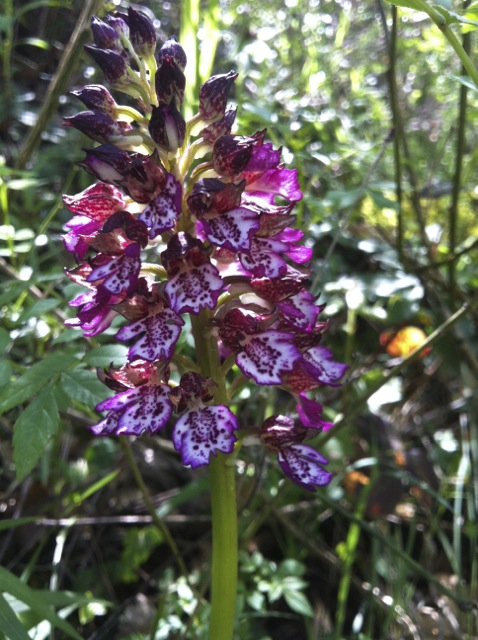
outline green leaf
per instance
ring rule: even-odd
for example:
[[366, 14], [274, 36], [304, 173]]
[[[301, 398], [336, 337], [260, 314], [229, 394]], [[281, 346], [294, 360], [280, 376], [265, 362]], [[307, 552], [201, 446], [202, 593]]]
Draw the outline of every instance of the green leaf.
[[291, 590], [284, 589], [284, 598], [291, 610], [303, 616], [312, 618], [314, 615], [312, 608], [307, 598], [301, 591]]
[[14, 456], [17, 477], [20, 482], [33, 468], [42, 455], [48, 443], [57, 432], [59, 421], [59, 415], [53, 391], [52, 384], [38, 395], [21, 414], [14, 426], [14, 434], [13, 438]]
[[122, 345], [117, 344], [115, 345], [105, 345], [95, 349], [90, 352], [85, 356], [84, 360], [89, 366], [102, 368], [107, 367], [113, 362], [123, 364], [126, 358], [128, 349]]
[[55, 353], [45, 357], [43, 360], [36, 363], [24, 374], [0, 391], [0, 414], [13, 408], [24, 402], [35, 395], [45, 387], [52, 379], [56, 375], [68, 369], [75, 361], [74, 357], [61, 353]]
[[20, 622], [12, 609], [2, 594], [0, 592], [0, 628], [9, 640], [30, 640], [30, 637], [25, 629]]
[[39, 318], [43, 316], [60, 305], [60, 300], [49, 298], [46, 299], [38, 300], [25, 310], [21, 315], [18, 322], [22, 323], [26, 321], [31, 318]]
[[5, 352], [7, 348], [11, 341], [10, 335], [8, 331], [1, 327], [0, 328], [0, 352], [3, 353]]
[[12, 375], [12, 367], [9, 361], [3, 358], [0, 361], [0, 387], [4, 387], [10, 382]]
[[[10, 594], [28, 606], [33, 611], [49, 622], [55, 627], [61, 630], [68, 636], [78, 640], [83, 640], [72, 626], [66, 621], [61, 619], [50, 607], [48, 602], [41, 593], [32, 589], [11, 573], [2, 567], [0, 567], [0, 582], [3, 591]], [[24, 636], [18, 636], [18, 640], [23, 640]]]
[[89, 407], [93, 410], [95, 406], [109, 395], [107, 388], [99, 381], [95, 373], [89, 370], [77, 368], [63, 373], [61, 377], [61, 383], [67, 395], [74, 401], [82, 405]]
[[31, 517], [27, 517], [11, 519], [4, 520], [0, 522], [0, 531], [12, 529], [32, 522], [36, 522], [37, 518], [32, 516]]

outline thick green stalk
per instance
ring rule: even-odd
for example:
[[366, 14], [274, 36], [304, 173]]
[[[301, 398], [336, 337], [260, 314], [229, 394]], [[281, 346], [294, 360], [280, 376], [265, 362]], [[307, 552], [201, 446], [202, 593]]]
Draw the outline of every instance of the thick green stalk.
[[[233, 640], [237, 591], [238, 541], [234, 454], [225, 455], [220, 453], [216, 457], [212, 456], [209, 464], [212, 523], [212, 567], [211, 590], [211, 608], [209, 630], [209, 640]], [[228, 405], [228, 396], [224, 377], [221, 370], [217, 342], [214, 336], [209, 334], [209, 320], [211, 315], [208, 309], [197, 316], [191, 316], [192, 327], [196, 348], [197, 359], [202, 375], [213, 378], [218, 385], [214, 400], [218, 404]]]

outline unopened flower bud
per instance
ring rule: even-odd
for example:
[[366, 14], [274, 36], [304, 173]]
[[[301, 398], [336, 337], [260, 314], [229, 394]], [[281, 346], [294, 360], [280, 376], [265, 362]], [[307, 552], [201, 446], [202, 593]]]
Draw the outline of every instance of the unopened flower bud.
[[111, 49], [106, 49], [95, 47], [96, 46], [85, 45], [84, 48], [90, 54], [102, 71], [108, 83], [114, 84], [123, 81], [128, 81], [127, 66], [123, 57], [115, 51]]
[[256, 144], [256, 140], [254, 136], [241, 136], [225, 135], [217, 140], [213, 148], [212, 157], [214, 169], [219, 175], [233, 177], [241, 173], [245, 168], [251, 158], [254, 145]]
[[105, 16], [105, 20], [108, 25], [113, 28], [120, 38], [129, 39], [129, 28], [127, 22], [127, 16], [123, 14], [117, 13]]
[[157, 107], [153, 107], [151, 118], [149, 124], [149, 132], [154, 142], [159, 146], [174, 154], [182, 145], [184, 140], [186, 126], [184, 119], [173, 103], [169, 105], [164, 104]]
[[155, 88], [159, 103], [169, 104], [173, 102], [178, 109], [184, 99], [185, 83], [185, 75], [176, 63], [173, 58], [167, 55], [162, 59], [155, 76]]
[[291, 418], [281, 415], [277, 416], [272, 416], [265, 420], [262, 426], [259, 436], [264, 445], [268, 447], [271, 451], [277, 452], [283, 449], [302, 442], [307, 434], [305, 429], [297, 426]]
[[121, 45], [120, 38], [116, 30], [108, 24], [95, 16], [92, 16], [91, 21], [91, 28], [95, 44], [98, 48], [105, 49], [111, 49], [117, 51], [121, 50]]
[[187, 59], [185, 51], [175, 38], [171, 37], [165, 42], [159, 51], [157, 58], [158, 67], [167, 55], [176, 63], [180, 70], [184, 72], [187, 63]]
[[130, 39], [134, 49], [137, 54], [143, 56], [150, 56], [154, 54], [156, 46], [156, 32], [153, 24], [149, 18], [144, 14], [130, 7], [128, 9], [128, 18], [130, 34]]
[[214, 144], [220, 137], [230, 134], [236, 116], [237, 110], [232, 108], [227, 110], [221, 119], [211, 123], [201, 131], [201, 136], [203, 137], [204, 141], [210, 144]]
[[128, 153], [110, 144], [104, 144], [94, 149], [86, 150], [86, 156], [84, 160], [78, 163], [81, 166], [89, 173], [104, 182], [115, 184], [119, 183], [127, 172], [130, 161], [130, 157]]
[[84, 105], [89, 109], [100, 111], [114, 118], [116, 114], [117, 105], [114, 99], [107, 89], [101, 85], [87, 85], [78, 90], [74, 90], [69, 92], [83, 102]]
[[227, 74], [222, 74], [211, 77], [201, 86], [199, 94], [199, 114], [204, 120], [211, 121], [217, 120], [223, 116], [226, 108], [229, 91], [232, 84], [238, 76], [237, 72], [231, 71]]
[[197, 218], [201, 218], [205, 213], [211, 210], [218, 213], [221, 213], [232, 210], [240, 205], [241, 197], [245, 187], [245, 180], [238, 184], [230, 183], [224, 183], [215, 178], [205, 178], [207, 179], [198, 180], [194, 186], [192, 191], [187, 200], [188, 208]]
[[115, 138], [121, 137], [128, 131], [132, 129], [131, 124], [124, 122], [117, 122], [105, 113], [97, 110], [80, 112], [73, 116], [64, 118], [64, 125], [76, 128], [92, 139], [101, 143], [106, 143]]

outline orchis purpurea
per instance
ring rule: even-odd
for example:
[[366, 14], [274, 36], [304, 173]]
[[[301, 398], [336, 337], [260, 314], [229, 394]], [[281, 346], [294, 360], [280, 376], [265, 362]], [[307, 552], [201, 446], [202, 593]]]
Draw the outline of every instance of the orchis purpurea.
[[[121, 315], [125, 320], [115, 337], [129, 345], [127, 364], [101, 373], [100, 378], [117, 393], [97, 406], [107, 416], [90, 429], [98, 436], [156, 434], [170, 423], [173, 443], [185, 464], [193, 468], [209, 464], [213, 455], [233, 453], [240, 425], [230, 408], [233, 376], [243, 376], [254, 384], [279, 386], [296, 398], [296, 419], [274, 414], [257, 426], [257, 440], [275, 453], [286, 476], [309, 491], [330, 481], [331, 474], [322, 468], [328, 462], [302, 440], [332, 426], [321, 419], [322, 406], [305, 394], [326, 385], [336, 386], [346, 370], [320, 342], [328, 323], [318, 319], [323, 308], [306, 289], [312, 249], [300, 244], [304, 233], [292, 227], [294, 206], [302, 197], [295, 170], [281, 164], [281, 151], [265, 141], [265, 130], [248, 136], [231, 134], [236, 112], [227, 106], [228, 94], [238, 74], [233, 71], [210, 78], [200, 87], [198, 113], [187, 123], [181, 114], [185, 85], [186, 53], [173, 37], [157, 49], [155, 28], [147, 16], [131, 7], [127, 13], [92, 19], [94, 45], [86, 47], [112, 90], [129, 95], [128, 105], [122, 105], [101, 85], [88, 85], [72, 92], [88, 109], [64, 120], [66, 125], [78, 129], [98, 143], [79, 164], [98, 181], [76, 196], [64, 196], [64, 203], [73, 214], [63, 241], [78, 263], [67, 275], [87, 290], [69, 303], [80, 311], [68, 324], [81, 327], [86, 336], [92, 337], [109, 328], [114, 318]], [[198, 359], [187, 370], [186, 359], [177, 357], [176, 346], [185, 327], [191, 325]]]

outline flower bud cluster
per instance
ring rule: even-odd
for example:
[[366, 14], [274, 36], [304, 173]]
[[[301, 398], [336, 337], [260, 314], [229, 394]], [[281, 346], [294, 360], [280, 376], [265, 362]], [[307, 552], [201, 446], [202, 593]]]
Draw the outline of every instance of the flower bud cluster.
[[[327, 461], [302, 440], [332, 425], [322, 420], [322, 407], [306, 394], [325, 385], [336, 386], [346, 370], [320, 342], [327, 323], [318, 319], [323, 308], [306, 289], [311, 249], [301, 244], [303, 233], [292, 226], [294, 205], [302, 198], [296, 172], [281, 164], [281, 152], [265, 141], [265, 130], [248, 136], [231, 134], [236, 112], [226, 105], [236, 72], [211, 77], [199, 90], [199, 112], [187, 123], [181, 114], [185, 85], [186, 54], [178, 42], [170, 38], [157, 50], [154, 25], [146, 15], [132, 8], [126, 13], [92, 20], [94, 45], [86, 47], [113, 90], [125, 93], [136, 101], [135, 107], [118, 104], [106, 87], [91, 84], [73, 92], [89, 110], [66, 119], [65, 124], [79, 129], [100, 145], [88, 150], [80, 165], [98, 181], [80, 194], [63, 198], [73, 215], [63, 242], [79, 265], [68, 272], [69, 278], [87, 289], [69, 303], [79, 311], [69, 325], [81, 327], [85, 336], [94, 336], [106, 330], [119, 315], [125, 320], [115, 339], [129, 344], [128, 361], [123, 367], [100, 372], [100, 379], [116, 393], [96, 407], [107, 415], [90, 429], [98, 436], [155, 434], [171, 424], [173, 443], [185, 464], [194, 468], [208, 463], [212, 454], [232, 452], [237, 439], [238, 421], [217, 388], [225, 389], [230, 402], [234, 402], [232, 379], [241, 375], [255, 384], [279, 386], [296, 398], [297, 419], [271, 415], [257, 431], [260, 442], [277, 455], [280, 466], [293, 481], [310, 490], [331, 480], [323, 466]], [[214, 342], [221, 359], [209, 374], [176, 352], [189, 315], [202, 327], [201, 339]]]

